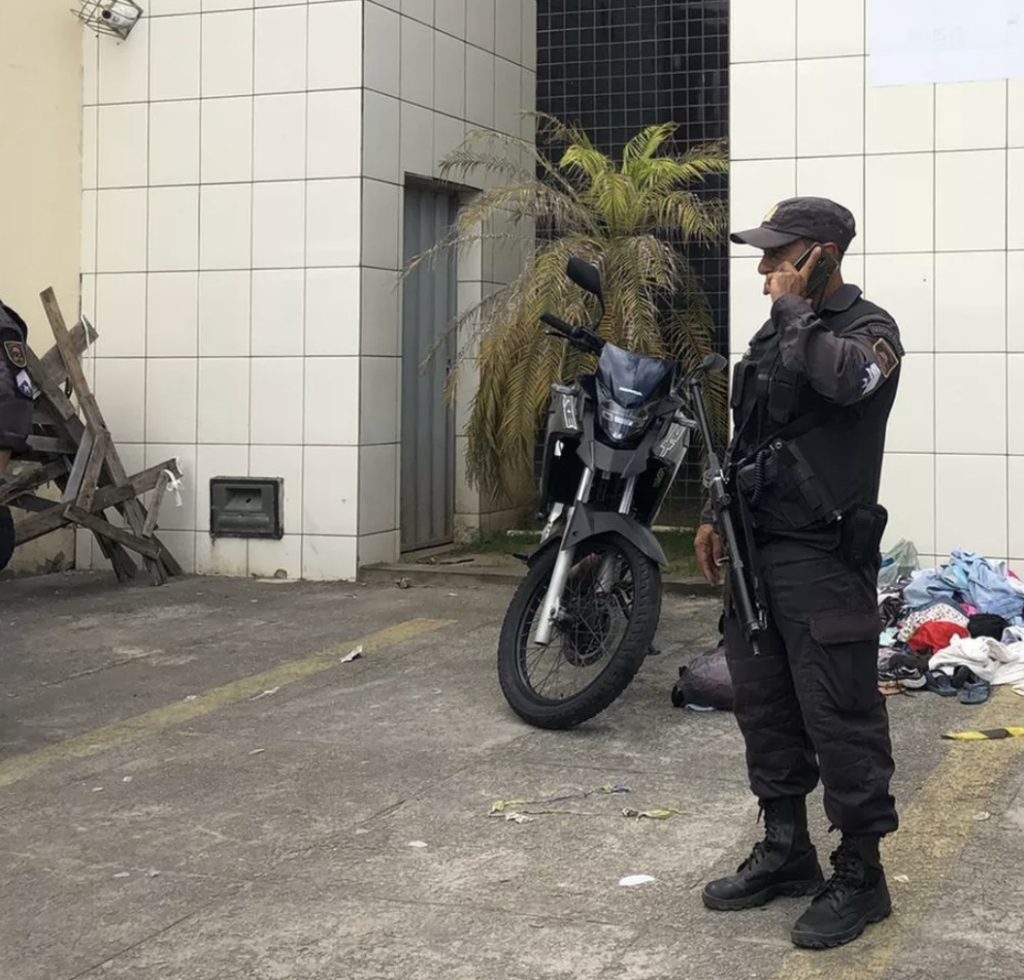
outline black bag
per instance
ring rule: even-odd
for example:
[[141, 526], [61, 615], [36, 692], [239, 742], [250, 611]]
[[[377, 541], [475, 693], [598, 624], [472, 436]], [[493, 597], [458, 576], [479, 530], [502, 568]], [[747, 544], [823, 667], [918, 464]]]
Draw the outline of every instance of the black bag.
[[674, 686], [671, 694], [672, 704], [676, 707], [693, 706], [699, 708], [711, 708], [724, 711], [733, 711], [733, 688], [725, 653], [724, 643], [720, 643], [717, 647], [703, 653], [688, 667], [679, 667], [679, 679]]

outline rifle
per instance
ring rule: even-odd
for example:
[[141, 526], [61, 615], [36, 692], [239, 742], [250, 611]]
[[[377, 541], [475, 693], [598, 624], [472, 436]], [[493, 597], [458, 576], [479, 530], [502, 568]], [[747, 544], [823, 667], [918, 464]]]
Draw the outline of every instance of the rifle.
[[[745, 638], [756, 656], [760, 654], [759, 638], [766, 628], [766, 615], [760, 599], [758, 582], [752, 568], [746, 566], [731, 508], [733, 501], [728, 481], [714, 447], [711, 429], [703, 398], [702, 375], [725, 370], [727, 360], [721, 354], [711, 354], [703, 361], [699, 372], [689, 379], [691, 403], [707, 452], [708, 464], [704, 482], [710, 493], [717, 524], [721, 530], [729, 568], [729, 582], [731, 594]], [[749, 521], [741, 499], [737, 499], [746, 542], [750, 542]]]

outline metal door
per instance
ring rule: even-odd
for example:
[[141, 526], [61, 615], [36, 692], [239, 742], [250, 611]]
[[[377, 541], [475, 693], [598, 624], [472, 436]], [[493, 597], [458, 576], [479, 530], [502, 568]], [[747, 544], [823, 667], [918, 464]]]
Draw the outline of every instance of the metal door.
[[[454, 521], [455, 434], [454, 413], [446, 400], [444, 390], [455, 352], [455, 340], [450, 330], [458, 306], [455, 254], [435, 262], [422, 264], [403, 284], [401, 522], [401, 550], [406, 551], [445, 544], [453, 541]], [[449, 192], [411, 183], [405, 187], [404, 229], [404, 258], [406, 262], [435, 244], [446, 232], [456, 216], [457, 198]]]

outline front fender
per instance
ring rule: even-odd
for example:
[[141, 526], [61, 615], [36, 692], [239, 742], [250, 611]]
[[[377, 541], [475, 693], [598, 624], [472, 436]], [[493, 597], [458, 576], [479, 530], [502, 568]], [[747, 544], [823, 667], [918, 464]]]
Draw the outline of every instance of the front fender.
[[537, 548], [528, 558], [528, 564], [532, 566], [548, 551], [561, 545], [562, 541], [574, 547], [591, 538], [608, 533], [616, 533], [626, 538], [647, 557], [663, 567], [668, 564], [663, 550], [652, 530], [632, 517], [614, 512], [596, 509], [586, 504], [576, 504], [567, 535], [554, 537]]

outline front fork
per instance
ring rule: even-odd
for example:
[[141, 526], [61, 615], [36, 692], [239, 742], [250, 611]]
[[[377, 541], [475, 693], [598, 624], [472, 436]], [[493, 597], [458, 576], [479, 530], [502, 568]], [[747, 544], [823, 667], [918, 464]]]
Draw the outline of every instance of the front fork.
[[[574, 561], [576, 546], [567, 546], [566, 541], [571, 526], [575, 508], [589, 499], [594, 474], [592, 469], [586, 468], [581, 479], [573, 506], [568, 512], [562, 543], [552, 573], [549, 586], [537, 617], [533, 641], [538, 646], [550, 646], [553, 628], [561, 613], [561, 601]], [[598, 574], [598, 586], [604, 593], [609, 593], [614, 585], [615, 577], [614, 559], [607, 555], [602, 561]], [[627, 482], [619, 509], [620, 513], [627, 514], [631, 512], [636, 480], [635, 476]], [[554, 522], [562, 514], [559, 509], [557, 514], [553, 512], [542, 540], [546, 539]]]

